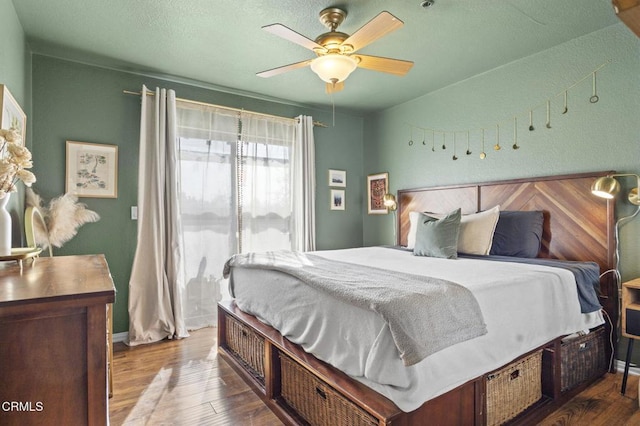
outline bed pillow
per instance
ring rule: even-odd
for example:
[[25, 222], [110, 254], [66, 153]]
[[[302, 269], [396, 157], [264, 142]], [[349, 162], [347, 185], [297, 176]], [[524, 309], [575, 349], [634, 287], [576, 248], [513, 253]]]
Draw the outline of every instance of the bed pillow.
[[490, 254], [496, 255], [533, 258], [537, 257], [540, 249], [542, 238], [544, 217], [542, 211], [501, 211], [494, 234], [493, 243]]
[[[461, 253], [477, 255], [488, 255], [491, 249], [494, 233], [500, 212], [500, 207], [496, 206], [485, 211], [473, 214], [462, 215], [458, 241], [458, 252]], [[422, 213], [418, 212], [409, 212], [410, 227], [407, 239], [407, 248], [412, 249], [415, 245], [415, 241], [418, 219]], [[434, 218], [440, 218], [445, 215], [426, 213]]]
[[407, 249], [413, 250], [415, 245], [416, 237], [417, 225], [420, 217], [422, 213], [417, 211], [409, 212], [410, 227], [407, 236]]
[[461, 223], [461, 210], [458, 209], [439, 219], [428, 215], [420, 213], [416, 224], [415, 245], [413, 251], [413, 255], [453, 259], [457, 258], [458, 237]]
[[458, 244], [458, 253], [478, 255], [489, 255], [494, 237], [494, 233], [500, 212], [500, 206], [495, 207], [479, 213], [462, 216]]

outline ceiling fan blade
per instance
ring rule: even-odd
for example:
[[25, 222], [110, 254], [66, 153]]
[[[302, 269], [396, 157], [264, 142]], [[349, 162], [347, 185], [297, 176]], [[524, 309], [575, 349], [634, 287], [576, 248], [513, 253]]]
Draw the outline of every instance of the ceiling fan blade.
[[343, 46], [348, 45], [352, 46], [354, 52], [362, 48], [389, 33], [403, 26], [404, 25], [403, 21], [386, 11], [383, 11], [354, 33], [342, 43]]
[[308, 38], [283, 25], [278, 23], [265, 26], [263, 26], [262, 29], [273, 34], [278, 36], [284, 39], [292, 42], [314, 51], [319, 50], [325, 52], [326, 50], [323, 46]]
[[410, 61], [365, 55], [352, 55], [360, 60], [358, 67], [371, 70], [388, 73], [400, 76], [404, 76], [412, 67], [414, 63]]
[[281, 74], [290, 71], [304, 67], [310, 64], [313, 61], [311, 60], [307, 60], [287, 65], [260, 72], [255, 75], [261, 77], [266, 78]]
[[326, 88], [325, 90], [327, 94], [330, 94], [338, 92], [343, 90], [344, 88], [344, 82], [339, 82], [334, 84], [332, 83], [326, 83]]

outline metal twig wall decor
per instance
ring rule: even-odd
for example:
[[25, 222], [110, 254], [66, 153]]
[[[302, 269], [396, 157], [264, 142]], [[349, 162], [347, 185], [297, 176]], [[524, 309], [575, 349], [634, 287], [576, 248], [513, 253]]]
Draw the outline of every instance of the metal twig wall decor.
[[[503, 148], [500, 144], [501, 130], [501, 123], [507, 123], [507, 128], [513, 126], [513, 132], [511, 149], [516, 150], [520, 148], [518, 141], [518, 118], [528, 114], [528, 127], [524, 128], [533, 133], [537, 128], [534, 124], [534, 110], [542, 107], [546, 107], [546, 120], [543, 128], [552, 129], [551, 103], [553, 99], [562, 96], [563, 108], [560, 113], [563, 115], [569, 113], [569, 91], [587, 79], [591, 78], [592, 88], [592, 94], [588, 99], [591, 104], [597, 103], [600, 99], [597, 92], [597, 72], [612, 61], [609, 60], [565, 89], [539, 104], [531, 107], [508, 118], [500, 121], [494, 125], [471, 129], [457, 130], [450, 130], [419, 126], [408, 123], [409, 131], [408, 146], [420, 145], [413, 140], [415, 135], [422, 136], [421, 145], [431, 147], [432, 152], [436, 152], [436, 137], [441, 143], [441, 149], [446, 150], [448, 141], [452, 141], [453, 161], [458, 160], [457, 145], [460, 140], [459, 136], [466, 135], [465, 143], [466, 147], [465, 156], [472, 155], [470, 134], [477, 133], [481, 142], [480, 159], [485, 159], [488, 155], [485, 150], [485, 131], [490, 127], [495, 127], [495, 143], [493, 147], [494, 151], [499, 151]], [[430, 134], [431, 144], [427, 139]]]

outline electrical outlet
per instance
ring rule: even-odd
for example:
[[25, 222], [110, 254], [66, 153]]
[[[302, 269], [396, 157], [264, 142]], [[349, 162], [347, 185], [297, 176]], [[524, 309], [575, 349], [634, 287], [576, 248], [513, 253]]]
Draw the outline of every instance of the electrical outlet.
[[137, 220], [138, 218], [138, 207], [136, 206], [131, 206], [131, 219], [133, 220]]

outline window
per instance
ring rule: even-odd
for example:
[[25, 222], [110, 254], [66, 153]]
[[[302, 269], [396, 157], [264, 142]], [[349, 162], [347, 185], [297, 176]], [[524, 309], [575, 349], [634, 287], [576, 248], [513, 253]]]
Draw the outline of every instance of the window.
[[178, 103], [179, 179], [181, 211], [181, 227], [185, 261], [186, 288], [183, 294], [183, 306], [187, 328], [192, 329], [214, 324], [217, 318], [216, 303], [226, 291], [221, 279], [223, 264], [232, 254], [241, 252], [291, 249], [294, 230], [293, 207], [293, 155], [297, 124], [292, 120], [280, 120], [253, 114], [241, 113], [210, 107], [194, 108], [193, 104], [185, 107]]

